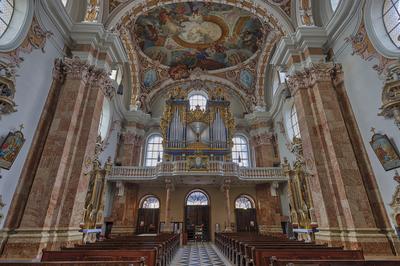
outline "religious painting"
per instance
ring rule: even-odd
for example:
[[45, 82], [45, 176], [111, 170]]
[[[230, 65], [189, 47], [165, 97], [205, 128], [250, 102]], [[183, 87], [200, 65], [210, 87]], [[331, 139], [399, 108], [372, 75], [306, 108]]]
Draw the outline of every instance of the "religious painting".
[[239, 79], [241, 84], [248, 89], [251, 89], [253, 85], [254, 79], [253, 75], [249, 70], [245, 69], [240, 71]]
[[386, 171], [388, 171], [392, 169], [400, 167], [400, 159], [399, 155], [389, 139], [386, 135], [377, 133], [372, 136], [370, 143], [374, 151], [383, 167]]
[[10, 132], [4, 140], [0, 148], [0, 167], [6, 169], [10, 169], [18, 154], [25, 140], [22, 132], [21, 131], [17, 131], [15, 132]]
[[146, 88], [151, 87], [156, 83], [157, 79], [158, 79], [156, 70], [152, 69], [148, 69], [144, 74], [143, 81], [143, 83]]
[[258, 49], [261, 45], [263, 37], [263, 26], [259, 19], [249, 12], [236, 7], [222, 4], [198, 2], [184, 2], [171, 4], [155, 8], [142, 15], [134, 22], [132, 35], [140, 48], [148, 57], [166, 66], [174, 67], [183, 66], [189, 70], [196, 68], [207, 70], [215, 70], [234, 66], [250, 58]]

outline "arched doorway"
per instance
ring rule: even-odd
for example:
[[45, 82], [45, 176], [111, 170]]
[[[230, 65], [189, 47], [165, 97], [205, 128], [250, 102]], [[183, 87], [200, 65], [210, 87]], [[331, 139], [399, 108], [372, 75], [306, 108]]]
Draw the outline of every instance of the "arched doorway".
[[256, 211], [254, 201], [250, 196], [246, 195], [240, 195], [235, 201], [235, 214], [236, 218], [237, 232], [257, 232], [257, 226]]
[[210, 237], [210, 204], [208, 195], [204, 191], [200, 190], [193, 190], [189, 192], [185, 199], [185, 229], [189, 241], [198, 240], [209, 241]]
[[157, 233], [158, 231], [159, 220], [160, 208], [160, 204], [159, 200], [156, 196], [152, 195], [147, 195], [141, 199], [138, 212], [138, 217], [137, 228], [136, 232], [139, 234], [148, 233]]

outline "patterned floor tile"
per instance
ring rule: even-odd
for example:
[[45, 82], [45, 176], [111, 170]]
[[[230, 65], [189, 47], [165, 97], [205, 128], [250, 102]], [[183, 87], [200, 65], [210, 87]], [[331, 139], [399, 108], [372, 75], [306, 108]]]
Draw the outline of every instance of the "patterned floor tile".
[[206, 243], [200, 242], [202, 243], [191, 243], [185, 246], [180, 248], [176, 255], [171, 263], [171, 266], [229, 266], [225, 259], [221, 259], [220, 255], [216, 251], [211, 243]]

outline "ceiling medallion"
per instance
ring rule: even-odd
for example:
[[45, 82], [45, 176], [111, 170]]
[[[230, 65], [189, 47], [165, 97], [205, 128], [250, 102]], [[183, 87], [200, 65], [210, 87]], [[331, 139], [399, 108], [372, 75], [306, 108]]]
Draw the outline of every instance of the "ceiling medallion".
[[136, 42], [138, 46], [150, 59], [159, 61], [163, 65], [171, 67], [170, 74], [173, 79], [179, 79], [188, 77], [191, 70], [198, 68], [205, 70], [216, 70], [231, 67], [243, 62], [250, 58], [260, 48], [263, 38], [262, 22], [249, 12], [236, 7], [222, 4], [195, 2], [186, 2], [165, 5], [152, 9], [146, 13], [139, 16], [137, 20], [131, 24], [132, 37]]

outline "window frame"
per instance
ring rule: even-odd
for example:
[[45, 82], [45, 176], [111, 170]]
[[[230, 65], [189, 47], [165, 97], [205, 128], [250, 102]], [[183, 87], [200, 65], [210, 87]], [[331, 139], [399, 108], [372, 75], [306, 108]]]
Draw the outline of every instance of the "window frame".
[[[0, 21], [5, 24], [5, 28], [3, 32], [1, 33], [0, 34], [0, 38], [2, 38], [5, 33], [9, 30], [10, 25], [12, 22], [13, 17], [15, 13], [15, 0], [2, 0], [4, 1], [8, 3], [8, 4], [12, 9], [11, 15], [7, 22], [1, 17], [1, 13], [0, 16]], [[9, 2], [12, 1], [12, 3]]]
[[[235, 199], [234, 203], [235, 209], [254, 209], [255, 207], [255, 203], [252, 197], [246, 194], [242, 194], [240, 195]], [[237, 201], [242, 198], [243, 198], [247, 199], [250, 203], [250, 208], [238, 208], [237, 205]]]
[[[381, 16], [382, 14], [382, 21], [387, 35], [390, 40], [397, 49], [400, 49], [400, 34], [398, 37], [399, 39], [399, 42], [396, 44], [395, 40], [392, 38], [391, 33], [393, 31], [397, 28], [399, 28], [400, 30], [400, 0], [384, 0], [383, 2]], [[396, 25], [389, 31], [387, 24], [388, 24], [385, 18], [392, 8], [393, 9], [394, 9], [397, 14], [398, 18], [398, 21]], [[385, 8], [386, 4], [390, 1], [391, 6], [388, 8], [386, 12], [385, 13]]]
[[[210, 199], [208, 194], [204, 191], [200, 189], [194, 189], [187, 193], [186, 197], [185, 198], [185, 206], [210, 206]], [[193, 193], [200, 193], [204, 195], [207, 201], [206, 200], [206, 204], [188, 204], [188, 200]]]
[[[163, 161], [163, 157], [164, 151], [162, 143], [163, 142], [162, 135], [159, 133], [151, 133], [146, 139], [144, 157], [143, 166], [148, 167], [153, 167], [157, 166], [157, 164], [162, 162]], [[158, 136], [161, 140], [161, 151], [162, 152], [158, 151], [160, 154], [160, 161], [158, 161], [157, 162], [158, 156], [158, 154], [156, 158], [151, 158], [147, 156], [149, 151], [149, 141], [153, 138]], [[157, 163], [154, 165], [148, 165], [147, 162], [148, 159], [157, 161], [155, 162]], [[154, 144], [158, 144], [160, 143], [156, 143]], [[154, 152], [153, 150], [152, 152]]]
[[[289, 118], [290, 124], [290, 128], [292, 136], [292, 140], [291, 140], [292, 142], [294, 138], [298, 138], [301, 139], [301, 135], [298, 118], [297, 111], [295, 104], [293, 104], [290, 110]], [[295, 123], [294, 121], [293, 117], [294, 119], [295, 117]]]
[[[188, 96], [190, 110], [195, 110], [197, 105], [192, 105], [192, 99], [195, 97], [203, 98], [201, 99], [204, 100], [204, 105], [199, 105], [201, 110], [204, 111], [206, 110], [208, 98], [204, 95], [196, 92]], [[198, 102], [199, 99], [194, 99]]]
[[[154, 195], [145, 195], [145, 197], [144, 195], [140, 201], [140, 208], [145, 209], [156, 209], [160, 209], [161, 205], [161, 203], [158, 197]], [[145, 208], [144, 205], [144, 204], [149, 198], [153, 198], [157, 200], [158, 206], [159, 207], [147, 207]]]
[[[232, 139], [232, 144], [233, 142], [232, 149], [232, 162], [233, 162], [237, 163], [240, 167], [244, 167], [247, 168], [251, 167], [250, 148], [249, 141], [247, 137], [245, 135], [241, 134], [235, 134]], [[238, 151], [234, 151], [234, 147], [235, 145], [234, 140], [235, 138], [239, 138], [244, 140], [245, 142], [245, 144], [238, 144], [241, 146], [246, 146], [246, 148], [247, 158], [245, 159], [241, 158], [241, 162], [239, 164], [238, 159], [240, 158], [235, 159], [233, 154], [236, 153], [240, 153], [245, 152], [242, 150]], [[247, 161], [247, 165], [242, 165], [243, 160]]]

